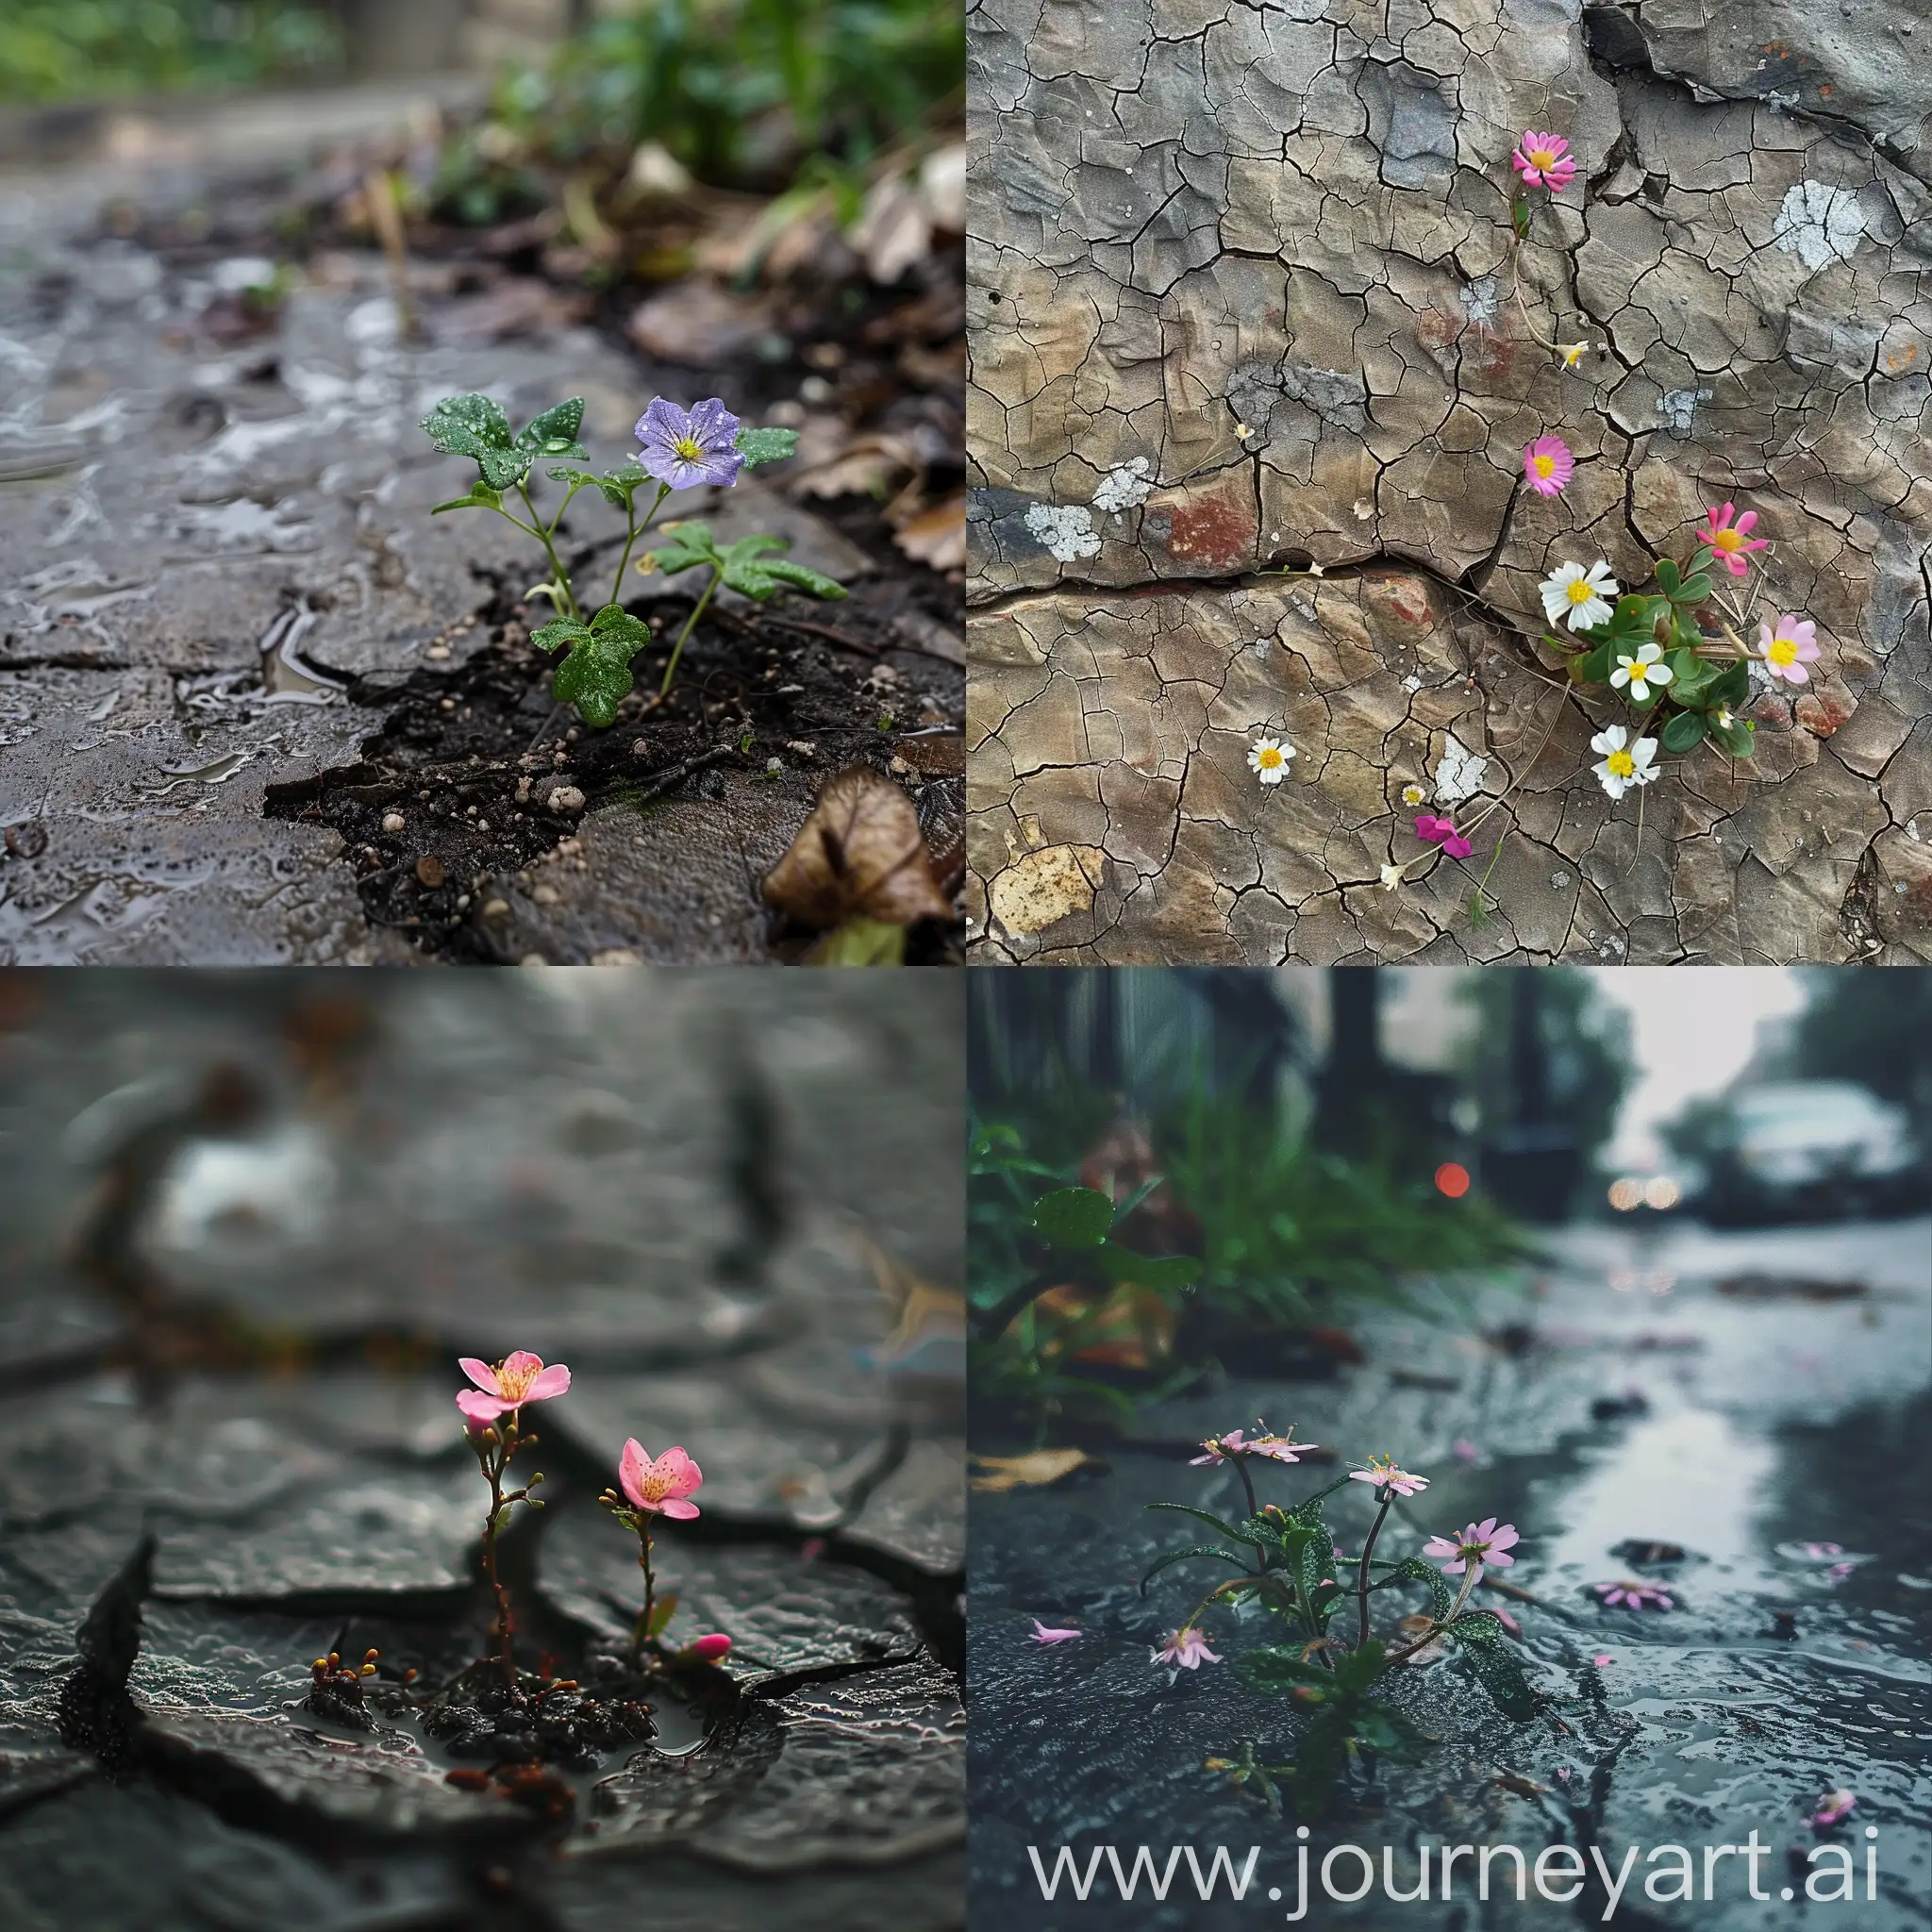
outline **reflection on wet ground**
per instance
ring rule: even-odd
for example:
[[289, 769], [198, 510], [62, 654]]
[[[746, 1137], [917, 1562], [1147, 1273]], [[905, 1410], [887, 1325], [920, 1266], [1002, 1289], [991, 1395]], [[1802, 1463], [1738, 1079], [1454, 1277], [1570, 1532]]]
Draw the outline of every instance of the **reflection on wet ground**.
[[[1836, 1840], [1861, 1849], [1866, 1824], [1881, 1832], [1878, 1892], [1857, 1923], [1886, 1928], [1921, 1924], [1932, 1874], [1922, 1795], [1932, 1720], [1932, 1591], [1922, 1475], [1932, 1418], [1932, 1224], [1924, 1220], [1747, 1234], [1585, 1227], [1562, 1235], [1527, 1301], [1483, 1303], [1485, 1339], [1380, 1317], [1358, 1324], [1370, 1363], [1326, 1383], [1231, 1382], [1143, 1413], [1129, 1442], [1102, 1449], [1108, 1470], [1053, 1490], [972, 1496], [973, 1879], [975, 1910], [1042, 1927], [1077, 1922], [1041, 1902], [1025, 1847], [1134, 1845], [1260, 1846], [1263, 1877], [1244, 1906], [1202, 1906], [1185, 1874], [1165, 1902], [1107, 1907], [1120, 1923], [1174, 1929], [1257, 1923], [1258, 1889], [1278, 1882], [1293, 1908], [1295, 1831], [1201, 1765], [1248, 1737], [1278, 1748], [1291, 1732], [1280, 1702], [1245, 1691], [1226, 1666], [1179, 1674], [1149, 1667], [1149, 1649], [1197, 1600], [1178, 1572], [1134, 1588], [1156, 1554], [1193, 1540], [1141, 1507], [1158, 1498], [1230, 1512], [1240, 1493], [1232, 1474], [1189, 1467], [1186, 1444], [1257, 1417], [1338, 1452], [1338, 1461], [1260, 1475], [1262, 1499], [1301, 1497], [1377, 1451], [1432, 1477], [1389, 1555], [1418, 1552], [1426, 1535], [1494, 1514], [1524, 1532], [1508, 1579], [1530, 1597], [1483, 1597], [1517, 1617], [1539, 1686], [1561, 1701], [1561, 1717], [1508, 1725], [1451, 1663], [1407, 1675], [1401, 1698], [1439, 1742], [1419, 1765], [1384, 1769], [1354, 1809], [1315, 1826], [1310, 1843], [1394, 1847], [1397, 1887], [1412, 1889], [1421, 1844], [1603, 1845], [1615, 1865], [1629, 1845], [1734, 1843], [1757, 1828], [1774, 1893], [1817, 1839], [1807, 1821], [1823, 1793], [1851, 1789], [1858, 1804]], [[1600, 1888], [1573, 1906], [1503, 1900], [1393, 1905], [1376, 1893], [1346, 1909], [1316, 1898], [1309, 1922], [1455, 1928], [1602, 1916]], [[1625, 1894], [1616, 1923], [1756, 1928], [1790, 1907], [1750, 1901], [1742, 1876], [1692, 1909]], [[1738, 1297], [1719, 1288], [1740, 1275], [1857, 1284], [1856, 1295]], [[1630, 1577], [1663, 1589], [1672, 1610], [1605, 1608], [1590, 1587]], [[1357, 1548], [1366, 1502], [1345, 1489], [1330, 1507], [1343, 1540]], [[1232, 1656], [1264, 1639], [1258, 1614], [1217, 1624]], [[1028, 1641], [1033, 1617], [1084, 1635], [1050, 1648]]]
[[[963, 1813], [958, 1593], [963, 1558], [958, 1326], [961, 1001], [938, 974], [867, 985], [799, 976], [782, 1000], [756, 975], [607, 974], [442, 982], [409, 975], [0, 979], [0, 1349], [9, 1364], [0, 1475], [0, 1923], [11, 1927], [550, 1925], [599, 1928], [771, 1924], [943, 1927], [957, 1923]], [[685, 1445], [705, 1471], [700, 1519], [658, 1536], [660, 1589], [680, 1597], [668, 1641], [722, 1630], [734, 1646], [716, 1686], [653, 1691], [649, 1744], [608, 1749], [517, 1800], [447, 1781], [464, 1749], [431, 1736], [401, 1683], [441, 1684], [479, 1656], [488, 1611], [476, 1573], [483, 1492], [453, 1407], [458, 1353], [497, 1357], [520, 1345], [573, 1366], [573, 1391], [541, 1413], [543, 1513], [519, 1516], [502, 1540], [525, 1666], [591, 1681], [637, 1614], [636, 1543], [595, 1505], [626, 1435]], [[311, 1659], [379, 1652], [366, 1734], [308, 1709]], [[934, 1291], [920, 1322], [882, 1286], [876, 1257]], [[94, 1851], [103, 1837], [150, 1868], [141, 1887]]]

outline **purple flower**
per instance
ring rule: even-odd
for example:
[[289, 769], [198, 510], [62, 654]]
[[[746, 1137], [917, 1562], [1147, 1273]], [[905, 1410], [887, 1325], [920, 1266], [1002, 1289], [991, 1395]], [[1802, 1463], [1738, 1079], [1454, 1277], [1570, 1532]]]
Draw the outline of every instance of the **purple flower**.
[[[1248, 1438], [1241, 1427], [1228, 1432], [1224, 1437], [1207, 1439], [1201, 1445], [1206, 1454], [1191, 1459], [1192, 1467], [1250, 1456], [1293, 1463], [1300, 1456], [1320, 1446], [1293, 1442], [1291, 1427], [1286, 1436], [1263, 1433]], [[1265, 1424], [1257, 1421], [1257, 1428], [1265, 1432]]]
[[646, 473], [676, 491], [704, 485], [729, 486], [736, 482], [744, 458], [734, 446], [741, 423], [717, 397], [702, 400], [688, 411], [660, 396], [652, 402], [634, 431], [642, 448], [640, 463]]

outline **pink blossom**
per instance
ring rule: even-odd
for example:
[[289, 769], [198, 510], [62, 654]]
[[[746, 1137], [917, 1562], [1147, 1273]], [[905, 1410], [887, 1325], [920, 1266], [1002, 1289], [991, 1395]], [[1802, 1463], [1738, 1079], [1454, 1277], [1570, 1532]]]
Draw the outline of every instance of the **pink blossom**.
[[1818, 1807], [1809, 1821], [1815, 1826], [1828, 1826], [1839, 1823], [1851, 1813], [1857, 1803], [1855, 1794], [1847, 1790], [1839, 1790], [1826, 1794], [1819, 1801]]
[[694, 1520], [701, 1512], [686, 1499], [703, 1483], [702, 1472], [682, 1447], [672, 1447], [653, 1461], [634, 1438], [625, 1440], [619, 1471], [622, 1491], [637, 1508], [647, 1513], [661, 1513], [675, 1520]]
[[1424, 1557], [1440, 1561], [1445, 1574], [1459, 1575], [1473, 1564], [1473, 1581], [1479, 1581], [1487, 1567], [1511, 1567], [1515, 1559], [1505, 1553], [1519, 1541], [1519, 1534], [1513, 1525], [1499, 1525], [1495, 1517], [1467, 1526], [1457, 1539], [1437, 1535], [1424, 1546]]
[[1707, 510], [1708, 525], [1697, 533], [1697, 541], [1709, 548], [1712, 561], [1721, 564], [1734, 576], [1744, 576], [1747, 569], [1745, 552], [1768, 547], [1766, 540], [1749, 538], [1748, 534], [1757, 519], [1756, 511], [1745, 511], [1732, 523], [1734, 505], [1727, 501], [1720, 508]]
[[1458, 834], [1452, 820], [1428, 814], [1420, 814], [1415, 822], [1417, 837], [1424, 842], [1441, 844], [1450, 858], [1459, 859], [1468, 858], [1474, 850], [1470, 841]]
[[1809, 681], [1806, 665], [1817, 659], [1821, 654], [1815, 640], [1815, 626], [1811, 621], [1799, 619], [1795, 613], [1780, 614], [1774, 631], [1772, 625], [1760, 623], [1758, 643], [1761, 661], [1770, 676], [1801, 685]]
[[1834, 1564], [1828, 1567], [1825, 1575], [1833, 1580], [1840, 1580], [1852, 1574], [1856, 1567], [1855, 1563], [1848, 1561]]
[[1797, 1546], [1807, 1557], [1814, 1559], [1841, 1557], [1844, 1553], [1842, 1546], [1831, 1541], [1804, 1541]]
[[1623, 1580], [1615, 1582], [1600, 1583], [1588, 1586], [1606, 1607], [1624, 1607], [1637, 1611], [1651, 1604], [1659, 1609], [1669, 1610], [1674, 1608], [1674, 1599], [1658, 1587], [1645, 1582]]
[[1599, 1669], [1613, 1662], [1612, 1655], [1607, 1653], [1595, 1655], [1591, 1660], [1593, 1665]]
[[1524, 475], [1529, 487], [1538, 494], [1547, 497], [1558, 495], [1574, 473], [1574, 457], [1565, 442], [1555, 435], [1543, 435], [1525, 446], [1524, 456]]
[[[1222, 1437], [1207, 1439], [1201, 1445], [1206, 1454], [1191, 1459], [1191, 1466], [1200, 1466], [1250, 1455], [1294, 1464], [1301, 1455], [1319, 1447], [1315, 1444], [1292, 1442], [1292, 1428], [1286, 1436], [1264, 1433], [1245, 1438], [1242, 1429], [1237, 1428]], [[1263, 1430], [1266, 1425], [1257, 1420], [1257, 1430]]]
[[1466, 1463], [1474, 1463], [1479, 1459], [1481, 1452], [1475, 1443], [1465, 1438], [1458, 1438], [1452, 1443], [1452, 1453], [1457, 1460]]
[[712, 1663], [721, 1661], [729, 1655], [732, 1645], [732, 1639], [724, 1633], [713, 1633], [699, 1638], [687, 1647], [689, 1654], [703, 1662]]
[[1046, 1626], [1036, 1617], [1031, 1641], [1043, 1645], [1050, 1645], [1076, 1639], [1082, 1634], [1075, 1628], [1058, 1628]]
[[1191, 1670], [1196, 1669], [1202, 1661], [1218, 1662], [1224, 1659], [1208, 1648], [1204, 1633], [1191, 1624], [1172, 1634], [1165, 1646], [1152, 1650], [1151, 1660]]
[[1363, 1468], [1350, 1473], [1349, 1479], [1362, 1481], [1391, 1491], [1399, 1496], [1409, 1497], [1427, 1486], [1429, 1479], [1403, 1472], [1389, 1457], [1375, 1457]]
[[1526, 130], [1517, 148], [1512, 152], [1511, 162], [1527, 186], [1547, 186], [1554, 193], [1568, 186], [1577, 170], [1566, 139], [1553, 133]]
[[506, 1413], [514, 1413], [526, 1403], [554, 1398], [566, 1392], [571, 1385], [571, 1371], [561, 1364], [546, 1368], [541, 1357], [520, 1349], [493, 1367], [475, 1357], [459, 1357], [459, 1364], [476, 1388], [460, 1391], [456, 1399], [460, 1411], [475, 1422], [487, 1424]]

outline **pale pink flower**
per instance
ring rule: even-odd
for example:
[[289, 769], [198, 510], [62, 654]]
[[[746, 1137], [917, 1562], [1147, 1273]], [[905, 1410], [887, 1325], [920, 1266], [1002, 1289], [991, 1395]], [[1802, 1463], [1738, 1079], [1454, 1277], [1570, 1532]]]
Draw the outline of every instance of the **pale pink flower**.
[[687, 1647], [689, 1654], [703, 1662], [712, 1663], [721, 1661], [729, 1655], [732, 1645], [732, 1639], [724, 1633], [713, 1633], [699, 1638]]
[[1208, 1648], [1204, 1633], [1191, 1625], [1174, 1633], [1165, 1646], [1151, 1651], [1151, 1660], [1191, 1670], [1196, 1669], [1202, 1661], [1218, 1662], [1224, 1659]]
[[[1242, 1429], [1237, 1428], [1222, 1437], [1207, 1439], [1201, 1445], [1206, 1454], [1191, 1459], [1191, 1466], [1199, 1466], [1247, 1456], [1254, 1456], [1293, 1463], [1303, 1455], [1320, 1446], [1315, 1444], [1296, 1443], [1291, 1441], [1292, 1428], [1287, 1436], [1264, 1433], [1246, 1438]], [[1265, 1424], [1257, 1420], [1257, 1430], [1265, 1430]]]
[[1036, 1617], [1031, 1641], [1043, 1645], [1050, 1645], [1076, 1639], [1082, 1634], [1075, 1628], [1058, 1628], [1046, 1626]]
[[1847, 1790], [1839, 1790], [1826, 1794], [1819, 1801], [1818, 1807], [1809, 1821], [1815, 1826], [1826, 1826], [1838, 1824], [1852, 1812], [1857, 1803], [1855, 1794]]
[[1568, 186], [1577, 171], [1566, 139], [1553, 133], [1530, 130], [1525, 132], [1511, 157], [1512, 165], [1528, 186], [1547, 186], [1554, 193]]
[[1835, 1581], [1840, 1580], [1852, 1574], [1856, 1567], [1855, 1563], [1848, 1561], [1832, 1564], [1824, 1573], [1827, 1577]]
[[1660, 1609], [1669, 1610], [1674, 1608], [1674, 1599], [1658, 1587], [1645, 1582], [1624, 1580], [1594, 1584], [1589, 1587], [1606, 1607], [1623, 1607], [1637, 1610], [1652, 1605]]
[[571, 1371], [562, 1364], [547, 1367], [540, 1357], [520, 1349], [493, 1367], [475, 1357], [459, 1357], [459, 1365], [476, 1386], [459, 1392], [456, 1399], [460, 1411], [474, 1422], [487, 1424], [506, 1413], [513, 1413], [528, 1403], [554, 1398], [566, 1392], [571, 1385]]
[[1844, 1553], [1842, 1546], [1831, 1541], [1804, 1541], [1797, 1546], [1806, 1557], [1814, 1559], [1841, 1557]]
[[1473, 1580], [1480, 1580], [1486, 1567], [1508, 1567], [1516, 1560], [1505, 1553], [1519, 1541], [1519, 1534], [1513, 1525], [1499, 1525], [1496, 1518], [1467, 1525], [1458, 1539], [1437, 1535], [1424, 1546], [1424, 1557], [1440, 1561], [1445, 1574], [1459, 1575], [1473, 1564]]
[[1529, 487], [1538, 494], [1547, 497], [1558, 495], [1574, 473], [1574, 457], [1565, 442], [1555, 435], [1543, 435], [1525, 446], [1524, 453], [1524, 475]]
[[1593, 1665], [1599, 1669], [1614, 1661], [1611, 1654], [1606, 1653], [1594, 1656], [1591, 1660]]
[[1503, 1626], [1513, 1636], [1522, 1638], [1522, 1627], [1518, 1620], [1507, 1608], [1497, 1606], [1491, 1608], [1491, 1612]]
[[1775, 627], [1760, 623], [1758, 642], [1761, 660], [1770, 676], [1795, 684], [1807, 683], [1809, 675], [1805, 667], [1822, 655], [1815, 640], [1815, 625], [1810, 620], [1800, 620], [1795, 613], [1780, 614]]
[[1481, 1453], [1477, 1445], [1467, 1438], [1457, 1438], [1452, 1445], [1452, 1453], [1458, 1461], [1472, 1464], [1479, 1460]]
[[618, 1471], [624, 1493], [639, 1510], [680, 1520], [696, 1519], [701, 1511], [686, 1499], [703, 1483], [702, 1472], [682, 1447], [672, 1447], [653, 1461], [635, 1439], [626, 1439]]
[[1720, 508], [1707, 510], [1708, 525], [1697, 532], [1697, 541], [1708, 548], [1713, 561], [1722, 564], [1733, 576], [1743, 576], [1747, 571], [1746, 552], [1768, 547], [1767, 540], [1753, 539], [1747, 535], [1757, 520], [1756, 511], [1745, 511], [1733, 522], [1734, 505], [1727, 501]]
[[1410, 1496], [1428, 1486], [1428, 1479], [1404, 1472], [1389, 1457], [1373, 1457], [1366, 1467], [1350, 1473], [1349, 1479], [1366, 1482], [1403, 1497]]

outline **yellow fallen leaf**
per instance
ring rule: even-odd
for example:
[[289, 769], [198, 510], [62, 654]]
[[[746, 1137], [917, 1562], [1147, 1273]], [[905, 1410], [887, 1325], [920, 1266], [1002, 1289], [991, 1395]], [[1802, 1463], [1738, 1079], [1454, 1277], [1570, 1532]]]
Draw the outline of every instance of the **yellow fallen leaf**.
[[1002, 1492], [1023, 1488], [1049, 1486], [1088, 1466], [1101, 1472], [1108, 1465], [1077, 1449], [1040, 1450], [1013, 1457], [974, 1457], [970, 1487], [975, 1491]]

